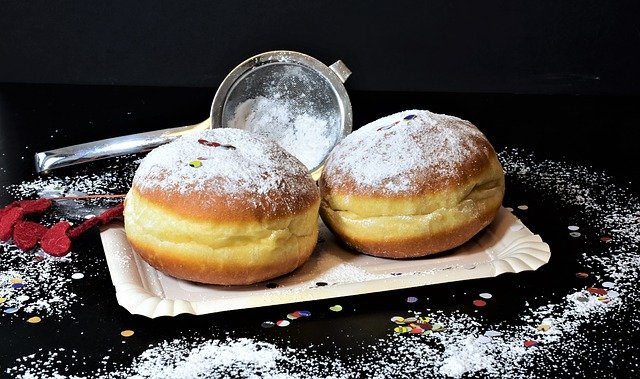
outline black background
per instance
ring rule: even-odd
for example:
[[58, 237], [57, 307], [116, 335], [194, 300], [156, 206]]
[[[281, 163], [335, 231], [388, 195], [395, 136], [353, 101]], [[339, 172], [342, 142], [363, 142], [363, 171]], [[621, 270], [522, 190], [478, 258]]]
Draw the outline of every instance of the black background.
[[640, 94], [640, 4], [636, 1], [561, 1], [549, 0], [527, 1], [462, 1], [434, 0], [426, 2], [402, 0], [379, 2], [332, 0], [314, 2], [287, 0], [255, 1], [220, 0], [216, 1], [4, 1], [0, 2], [0, 82], [132, 85], [193, 87], [217, 87], [228, 72], [246, 58], [264, 51], [286, 49], [306, 53], [328, 64], [341, 58], [354, 73], [346, 84], [350, 90], [375, 91], [609, 94]]

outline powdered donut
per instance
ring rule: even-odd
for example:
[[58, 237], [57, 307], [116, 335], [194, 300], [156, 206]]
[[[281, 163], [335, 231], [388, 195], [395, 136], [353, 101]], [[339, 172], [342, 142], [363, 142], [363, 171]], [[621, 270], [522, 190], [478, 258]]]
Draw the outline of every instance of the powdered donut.
[[504, 174], [494, 149], [483, 133], [469, 122], [456, 117], [433, 113], [423, 110], [408, 110], [379, 119], [356, 130], [339, 143], [330, 154], [319, 182], [322, 197], [320, 215], [329, 229], [348, 245], [363, 253], [376, 256], [392, 258], [420, 257], [449, 250], [468, 241], [492, 221], [500, 208], [504, 194]]
[[126, 235], [134, 250], [153, 267], [172, 276], [197, 282], [228, 285], [252, 284], [289, 273], [307, 261], [316, 245], [318, 233], [319, 190], [304, 164], [272, 141], [239, 129], [221, 128], [189, 134], [153, 150], [140, 163], [125, 201], [124, 214]]

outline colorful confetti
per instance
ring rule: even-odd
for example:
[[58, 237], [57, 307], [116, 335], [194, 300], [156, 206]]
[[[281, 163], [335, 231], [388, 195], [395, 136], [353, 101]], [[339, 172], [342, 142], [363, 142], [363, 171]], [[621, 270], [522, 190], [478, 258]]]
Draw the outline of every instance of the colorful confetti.
[[290, 321], [286, 320], [280, 320], [276, 322], [276, 325], [280, 327], [285, 327], [290, 325]]
[[477, 307], [483, 307], [487, 305], [486, 301], [479, 299], [477, 299], [473, 301], [473, 305]]
[[260, 325], [264, 328], [271, 328], [275, 326], [275, 323], [272, 321], [265, 321]]
[[37, 316], [33, 316], [26, 320], [28, 324], [29, 323], [33, 324], [40, 323], [42, 321], [41, 317]]
[[492, 294], [488, 293], [484, 292], [486, 293], [480, 293], [479, 296], [480, 297], [483, 299], [490, 299], [492, 298]]
[[330, 309], [330, 310], [334, 312], [339, 312], [343, 310], [343, 307], [340, 305], [334, 305], [328, 308]]
[[129, 329], [121, 331], [121, 336], [126, 337], [131, 337], [134, 333], [134, 331], [132, 330], [127, 330]]
[[75, 280], [78, 280], [84, 278], [84, 274], [82, 273], [75, 273], [71, 275], [71, 278]]
[[418, 298], [413, 296], [410, 296], [406, 298], [406, 302], [409, 303], [414, 303], [418, 301]]

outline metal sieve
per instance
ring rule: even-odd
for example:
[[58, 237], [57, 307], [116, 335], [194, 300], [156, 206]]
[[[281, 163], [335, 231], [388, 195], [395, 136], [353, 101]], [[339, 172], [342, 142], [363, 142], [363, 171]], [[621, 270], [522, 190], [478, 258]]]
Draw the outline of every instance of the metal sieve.
[[328, 66], [310, 56], [294, 51], [278, 50], [255, 55], [236, 66], [225, 78], [217, 90], [213, 100], [209, 118], [197, 124], [117, 137], [41, 152], [35, 154], [36, 172], [41, 173], [57, 168], [106, 158], [147, 151], [187, 133], [213, 127], [240, 127], [272, 138], [305, 164], [314, 178], [318, 179], [327, 156], [333, 147], [352, 130], [352, 112], [350, 100], [343, 84], [352, 72], [339, 60]]

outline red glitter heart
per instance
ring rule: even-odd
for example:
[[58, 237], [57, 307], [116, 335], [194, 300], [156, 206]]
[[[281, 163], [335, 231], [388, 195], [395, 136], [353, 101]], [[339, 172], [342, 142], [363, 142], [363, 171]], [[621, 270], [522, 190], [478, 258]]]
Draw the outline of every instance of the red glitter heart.
[[24, 215], [24, 210], [19, 207], [13, 207], [3, 212], [2, 218], [0, 220], [0, 241], [4, 242], [8, 241], [12, 236], [14, 227], [17, 222], [23, 219]]
[[47, 230], [40, 242], [41, 247], [47, 254], [58, 257], [64, 256], [68, 254], [71, 248], [71, 240], [67, 234], [71, 224], [67, 221], [60, 221]]
[[15, 245], [23, 251], [27, 251], [33, 249], [48, 230], [44, 225], [31, 221], [20, 221], [15, 224], [13, 231], [13, 238]]

